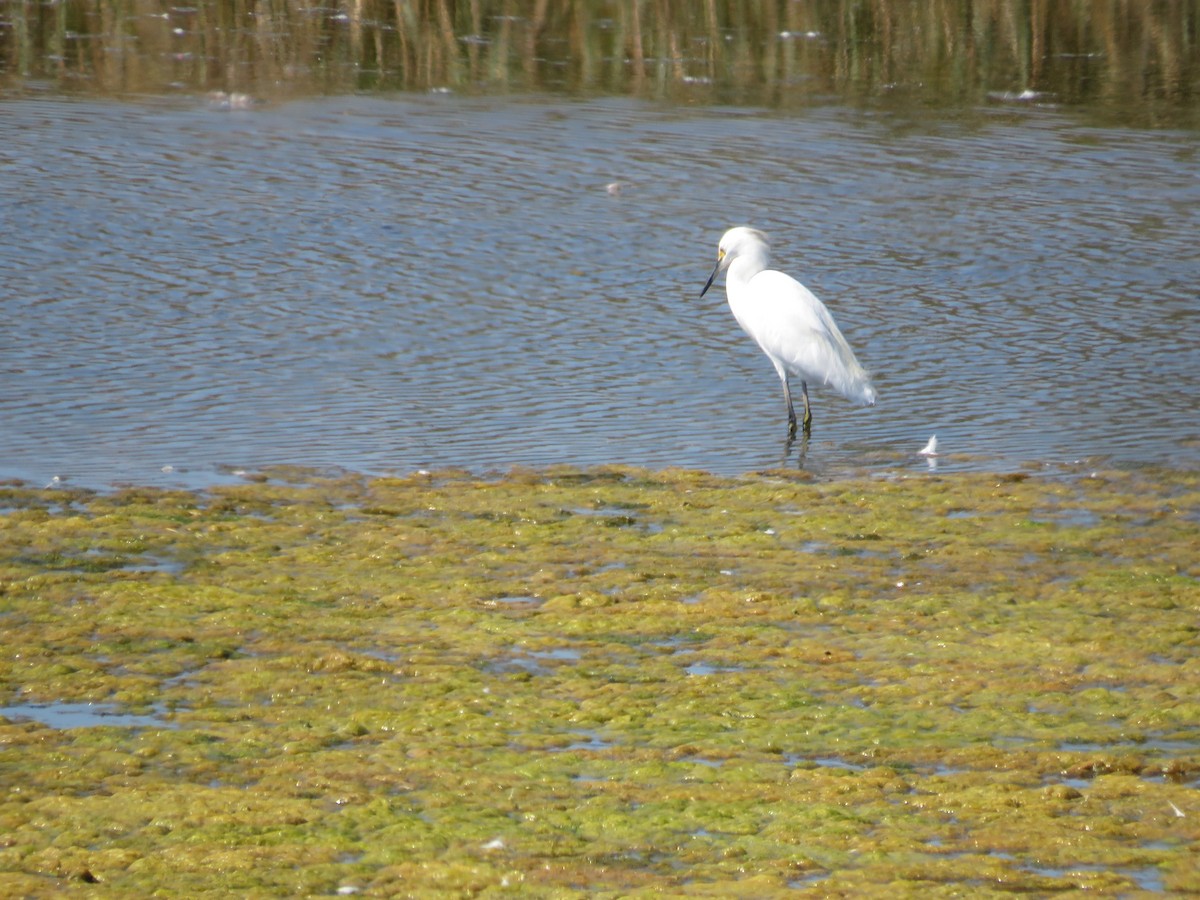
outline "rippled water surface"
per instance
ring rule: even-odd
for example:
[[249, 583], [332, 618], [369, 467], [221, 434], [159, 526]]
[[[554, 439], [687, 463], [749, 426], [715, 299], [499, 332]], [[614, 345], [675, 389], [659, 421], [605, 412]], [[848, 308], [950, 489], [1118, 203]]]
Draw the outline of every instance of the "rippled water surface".
[[876, 381], [880, 405], [862, 411], [815, 390], [813, 442], [787, 459], [820, 473], [927, 466], [914, 453], [936, 432], [942, 469], [1152, 462], [1191, 466], [1199, 461], [1200, 142], [1193, 133], [1092, 128], [1057, 110], [1008, 103], [941, 118], [829, 108], [789, 115], [743, 110], [663, 108], [623, 99], [475, 98], [439, 95], [320, 99], [232, 111], [179, 98], [131, 103], [34, 97], [0, 102], [0, 268], [5, 326], [0, 336], [0, 475], [100, 485], [123, 481], [203, 483], [232, 469], [291, 463], [387, 473], [456, 465], [482, 471], [521, 465], [623, 463], [741, 472], [779, 464], [785, 451], [783, 398], [770, 364], [737, 328], [718, 289], [699, 299], [721, 233], [729, 224], [752, 223], [771, 234], [777, 262], [825, 299]]

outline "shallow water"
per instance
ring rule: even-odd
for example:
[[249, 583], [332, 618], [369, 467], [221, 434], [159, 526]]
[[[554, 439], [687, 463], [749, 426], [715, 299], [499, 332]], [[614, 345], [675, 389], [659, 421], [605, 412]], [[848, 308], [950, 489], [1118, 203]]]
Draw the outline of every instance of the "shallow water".
[[161, 717], [154, 715], [141, 715], [122, 712], [119, 708], [111, 704], [75, 703], [64, 702], [43, 704], [20, 704], [0, 707], [0, 718], [16, 720], [33, 720], [57, 729], [69, 729], [105, 726], [110, 727], [170, 727]]
[[786, 460], [818, 472], [928, 467], [915, 452], [936, 432], [940, 469], [1200, 462], [1200, 364], [1196, 328], [1200, 219], [1200, 147], [1193, 133], [1094, 128], [1062, 110], [1012, 102], [941, 116], [828, 107], [790, 115], [747, 109], [665, 107], [628, 99], [466, 98], [450, 94], [315, 99], [229, 111], [189, 97], [122, 103], [47, 95], [0, 101], [0, 269], [6, 327], [0, 335], [0, 474], [37, 481], [206, 483], [237, 469], [287, 463], [388, 472], [454, 465], [483, 471], [521, 465], [622, 463], [744, 472], [783, 461], [784, 407], [773, 369], [731, 318], [720, 289], [698, 298], [724, 227], [750, 222], [772, 235], [777, 263], [824, 298], [877, 383], [879, 406], [860, 411], [817, 389], [813, 442]]

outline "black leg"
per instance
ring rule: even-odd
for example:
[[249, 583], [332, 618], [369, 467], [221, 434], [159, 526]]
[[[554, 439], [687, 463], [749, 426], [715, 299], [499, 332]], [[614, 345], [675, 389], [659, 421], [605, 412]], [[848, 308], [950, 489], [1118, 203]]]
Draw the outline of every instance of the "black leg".
[[[806, 382], [802, 381], [802, 395], [804, 403], [804, 413], [802, 423], [803, 431], [806, 436], [811, 435], [812, 418]], [[794, 415], [793, 413], [792, 424], [792, 431], [794, 435], [795, 427]]]
[[[794, 439], [796, 434], [797, 426], [797, 422], [792, 400], [789, 383], [785, 374], [781, 379], [788, 412], [788, 433], [789, 439]], [[806, 401], [806, 415], [807, 413], [807, 396], [805, 393]]]

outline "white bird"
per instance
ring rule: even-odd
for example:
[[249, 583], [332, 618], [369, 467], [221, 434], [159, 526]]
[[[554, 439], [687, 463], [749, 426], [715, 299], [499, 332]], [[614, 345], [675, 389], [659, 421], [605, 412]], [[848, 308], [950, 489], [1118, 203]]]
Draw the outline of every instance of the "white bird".
[[785, 273], [769, 269], [769, 246], [765, 234], [749, 227], [736, 227], [727, 231], [720, 240], [716, 265], [701, 293], [702, 297], [722, 271], [726, 271], [726, 294], [732, 313], [745, 332], [751, 336], [770, 359], [782, 383], [788, 411], [789, 437], [795, 437], [796, 425], [788, 374], [799, 376], [804, 404], [803, 431], [809, 435], [812, 421], [807, 382], [829, 386], [851, 402], [874, 406], [876, 395], [867, 372], [861, 366], [825, 305], [803, 285]]
[[938, 454], [938, 441], [936, 435], [933, 435], [924, 447], [917, 454], [929, 457], [936, 457]]

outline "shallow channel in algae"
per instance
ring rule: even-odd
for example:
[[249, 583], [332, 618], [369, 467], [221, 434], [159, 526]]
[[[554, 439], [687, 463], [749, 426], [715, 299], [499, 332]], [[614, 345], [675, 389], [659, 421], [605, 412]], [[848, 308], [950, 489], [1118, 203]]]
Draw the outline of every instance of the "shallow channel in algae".
[[197, 493], [143, 488], [104, 493], [5, 485], [0, 492], [0, 881], [9, 895], [149, 896], [737, 896], [1105, 894], [1200, 891], [1200, 475], [1153, 470], [1099, 472], [1052, 478], [972, 474], [816, 482], [778, 471], [728, 479], [692, 472], [601, 468], [478, 476], [449, 472], [380, 479], [283, 469]]

